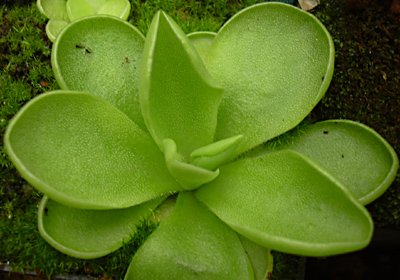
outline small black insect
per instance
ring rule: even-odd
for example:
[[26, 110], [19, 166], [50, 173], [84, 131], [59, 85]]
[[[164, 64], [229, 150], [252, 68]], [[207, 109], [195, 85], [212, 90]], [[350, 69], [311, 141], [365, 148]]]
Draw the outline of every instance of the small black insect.
[[325, 131], [327, 130], [323, 131], [323, 134], [328, 134], [329, 132], [330, 131]]
[[85, 51], [85, 53], [90, 54], [92, 52], [91, 49], [86, 47], [82, 44], [76, 44], [75, 47], [79, 49], [84, 49]]
[[46, 207], [45, 206], [44, 212], [47, 217], [48, 212], [48, 208]]

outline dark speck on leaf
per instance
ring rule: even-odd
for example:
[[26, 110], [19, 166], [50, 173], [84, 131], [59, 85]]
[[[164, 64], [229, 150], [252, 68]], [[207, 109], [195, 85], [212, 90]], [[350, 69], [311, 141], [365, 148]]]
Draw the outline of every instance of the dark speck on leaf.
[[323, 134], [328, 134], [329, 132], [330, 131], [325, 131], [327, 130], [323, 131]]
[[86, 47], [82, 44], [77, 44], [74, 46], [78, 49], [85, 49], [85, 53], [90, 54], [92, 52], [91, 49]]
[[44, 212], [47, 217], [48, 212], [48, 208], [46, 207], [45, 206]]
[[341, 158], [344, 158], [344, 156], [345, 155], [341, 154]]

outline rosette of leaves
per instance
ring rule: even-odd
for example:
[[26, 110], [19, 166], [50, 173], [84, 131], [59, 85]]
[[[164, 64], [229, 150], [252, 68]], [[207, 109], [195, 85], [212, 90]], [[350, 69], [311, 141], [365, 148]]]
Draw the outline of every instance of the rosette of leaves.
[[48, 18], [49, 20], [46, 26], [46, 33], [49, 39], [54, 42], [56, 38], [63, 28], [67, 26], [70, 22], [87, 16], [96, 15], [110, 15], [118, 17], [125, 20], [129, 17], [130, 9], [131, 8], [129, 0], [37, 0], [37, 6], [40, 12]]
[[361, 249], [369, 243], [373, 229], [371, 217], [363, 206], [380, 196], [394, 179], [398, 166], [397, 156], [389, 144], [373, 130], [359, 123], [347, 120], [337, 120], [315, 123], [287, 136], [281, 136], [298, 125], [325, 94], [332, 77], [334, 61], [333, 43], [328, 32], [315, 17], [292, 6], [276, 3], [264, 3], [247, 8], [232, 17], [217, 33], [201, 32], [185, 35], [176, 23], [165, 13], [159, 11], [154, 17], [146, 38], [127, 22], [108, 16], [93, 16], [74, 21], [63, 30], [53, 46], [52, 65], [61, 90], [40, 95], [26, 104], [10, 123], [5, 134], [5, 145], [10, 158], [24, 178], [45, 195], [40, 206], [38, 217], [39, 230], [44, 239], [61, 252], [79, 258], [94, 258], [103, 256], [115, 250], [131, 237], [139, 220], [148, 215], [169, 195], [177, 196], [176, 204], [171, 213], [148, 238], [133, 258], [125, 279], [264, 279], [271, 263], [270, 249], [308, 256], [327, 256]]

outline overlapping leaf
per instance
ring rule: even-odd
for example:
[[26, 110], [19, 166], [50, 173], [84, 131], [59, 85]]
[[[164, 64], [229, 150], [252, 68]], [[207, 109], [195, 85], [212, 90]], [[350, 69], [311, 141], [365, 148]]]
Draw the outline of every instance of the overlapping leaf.
[[82, 91], [101, 97], [122, 111], [144, 129], [144, 123], [140, 111], [138, 92], [137, 67], [142, 54], [144, 43], [144, 37], [136, 28], [126, 22], [113, 17], [105, 16], [98, 16], [81, 19], [71, 23], [65, 31], [59, 37], [53, 46], [52, 53], [52, 64], [56, 79], [62, 89]]
[[359, 123], [347, 120], [330, 120], [317, 123], [304, 128], [299, 131], [291, 137], [287, 137], [283, 142], [279, 140], [268, 143], [264, 150], [266, 152], [273, 150], [282, 150], [287, 149], [294, 150], [308, 157], [328, 172], [346, 187], [359, 202], [363, 204], [368, 204], [377, 198], [388, 188], [395, 178], [399, 166], [397, 155], [391, 146], [378, 134], [370, 128]]
[[218, 114], [217, 139], [222, 139], [239, 134], [244, 135], [241, 151], [247, 150], [285, 132], [294, 127], [307, 115], [324, 94], [332, 77], [334, 56], [333, 43], [329, 34], [323, 25], [313, 16], [296, 8], [277, 3], [254, 5], [243, 10], [231, 18], [219, 31], [213, 42], [207, 57], [207, 67], [213, 77], [221, 83], [225, 91]]
[[220, 218], [238, 232], [253, 241], [263, 246], [284, 252], [304, 255], [321, 256], [347, 252], [363, 248], [369, 243], [372, 233], [372, 221], [367, 211], [355, 201], [347, 190], [329, 176], [307, 160], [296, 153], [289, 151], [282, 151], [273, 153], [260, 157], [240, 160], [220, 168], [221, 174], [217, 179], [203, 187], [196, 192], [196, 197], [203, 202]]
[[102, 257], [116, 250], [133, 237], [136, 231], [136, 226], [146, 218], [147, 218], [163, 199], [159, 198], [139, 205], [123, 209], [103, 210], [90, 210], [73, 208], [63, 205], [44, 197], [42, 200], [39, 211], [38, 222], [39, 232], [44, 239], [55, 248], [63, 253], [77, 258], [88, 259]]
[[181, 189], [170, 175], [164, 163], [163, 155], [147, 133], [143, 131], [125, 115], [107, 102], [88, 94], [60, 91], [42, 95], [29, 102], [14, 118], [6, 132], [5, 139], [7, 151], [18, 170], [32, 185], [55, 201], [75, 207], [96, 209], [109, 208], [122, 208], [138, 204], [162, 195]]
[[227, 279], [231, 280], [236, 279], [240, 280], [253, 279], [253, 272], [248, 258], [237, 235], [213, 214], [190, 193], [180, 193], [174, 211], [168, 219], [162, 222], [157, 230], [150, 236], [146, 242], [138, 251], [134, 257], [124, 280], [137, 279], [146, 280], [150, 279], [167, 280], [172, 279], [181, 280], [193, 279], [222, 280]]

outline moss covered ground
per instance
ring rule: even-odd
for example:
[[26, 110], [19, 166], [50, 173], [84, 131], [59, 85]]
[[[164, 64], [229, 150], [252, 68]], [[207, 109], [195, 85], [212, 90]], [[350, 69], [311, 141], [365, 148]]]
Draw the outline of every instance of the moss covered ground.
[[[325, 0], [313, 13], [324, 23], [333, 36], [336, 50], [336, 62], [335, 73], [330, 88], [322, 101], [309, 117], [313, 121], [336, 118], [346, 118], [362, 122], [374, 128], [393, 145], [398, 154], [400, 153], [400, 16], [390, 14], [388, 7], [390, 1], [372, 1], [367, 5], [356, 10], [349, 8], [343, 1]], [[157, 225], [147, 220], [140, 225], [138, 233], [129, 244], [107, 257], [91, 261], [79, 260], [65, 256], [53, 249], [39, 237], [36, 225], [37, 204], [41, 196], [18, 175], [8, 159], [0, 141], [0, 263], [9, 261], [15, 269], [23, 269], [35, 271], [44, 277], [56, 274], [88, 274], [106, 279], [120, 279], [135, 251]], [[33, 0], [27, 1], [5, 1], [0, 6], [0, 138], [2, 139], [8, 121], [28, 100], [45, 91], [58, 88], [50, 66], [51, 45], [44, 32], [46, 20], [38, 11]], [[240, 9], [260, 1], [240, 0], [198, 1], [131, 0], [132, 6], [131, 22], [145, 34], [155, 11], [162, 8], [181, 25], [185, 32], [204, 30], [217, 31], [224, 21]], [[373, 217], [377, 228], [389, 227], [400, 229], [400, 176], [383, 196], [368, 207]], [[276, 263], [273, 279], [295, 279], [297, 275], [297, 268], [302, 259], [292, 256], [276, 253]]]

